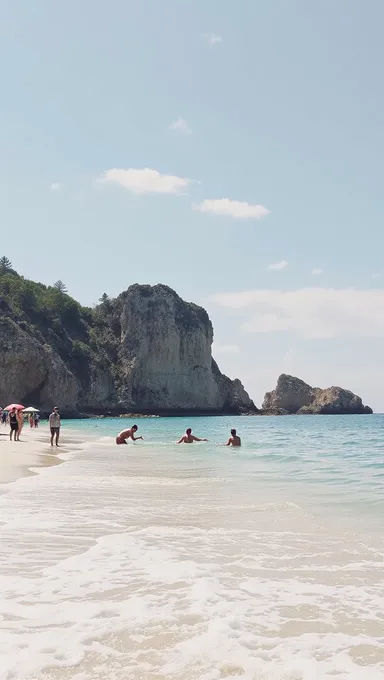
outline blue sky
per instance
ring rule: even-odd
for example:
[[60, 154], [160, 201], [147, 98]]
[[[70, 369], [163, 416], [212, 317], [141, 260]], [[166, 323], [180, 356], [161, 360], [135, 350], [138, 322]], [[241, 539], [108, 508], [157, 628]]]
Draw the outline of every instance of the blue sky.
[[239, 376], [258, 404], [282, 371], [292, 372], [316, 385], [340, 384], [355, 391], [376, 408], [384, 410], [382, 351], [384, 333], [383, 246], [384, 194], [382, 190], [384, 145], [382, 66], [384, 6], [380, 0], [258, 0], [184, 0], [100, 1], [3, 0], [0, 6], [0, 55], [3, 66], [0, 117], [0, 209], [4, 252], [22, 274], [49, 284], [61, 277], [72, 295], [85, 304], [93, 304], [104, 291], [114, 296], [133, 283], [167, 283], [187, 299], [205, 305], [216, 330], [216, 359], [231, 377]]

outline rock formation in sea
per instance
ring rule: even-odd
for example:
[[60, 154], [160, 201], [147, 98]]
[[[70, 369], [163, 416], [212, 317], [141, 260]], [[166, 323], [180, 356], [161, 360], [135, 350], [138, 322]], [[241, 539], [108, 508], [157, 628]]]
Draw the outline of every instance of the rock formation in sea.
[[372, 409], [368, 406], [363, 405], [361, 398], [350, 391], [339, 387], [332, 387], [324, 389], [312, 387], [300, 379], [283, 373], [278, 379], [276, 388], [272, 391], [265, 394], [261, 412], [281, 414], [372, 414]]
[[206, 311], [197, 305], [183, 301], [170, 287], [160, 284], [154, 286], [134, 284], [114, 300], [103, 295], [100, 305], [93, 309], [84, 308], [62, 291], [27, 281], [14, 272], [0, 272], [0, 403], [16, 401], [48, 410], [57, 404], [66, 412], [114, 413], [135, 412], [147, 413], [192, 414], [258, 412], [239, 380], [232, 380], [222, 374], [212, 356], [213, 327]]

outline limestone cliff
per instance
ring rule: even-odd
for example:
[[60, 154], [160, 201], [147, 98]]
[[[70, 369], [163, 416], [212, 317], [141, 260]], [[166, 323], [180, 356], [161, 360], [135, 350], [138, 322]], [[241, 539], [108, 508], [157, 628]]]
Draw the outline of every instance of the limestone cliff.
[[0, 318], [0, 404], [4, 406], [13, 401], [38, 404], [43, 409], [50, 410], [53, 405], [60, 404], [63, 410], [74, 409], [77, 402], [80, 388], [79, 383], [75, 377], [68, 369], [57, 353], [47, 344], [40, 343], [26, 332], [10, 318]]
[[331, 387], [326, 389], [314, 388], [298, 378], [283, 373], [279, 378], [275, 390], [265, 393], [262, 409], [267, 412], [309, 414], [369, 414], [373, 412], [369, 406], [364, 406], [360, 397], [348, 390], [338, 387]]
[[164, 285], [148, 286], [135, 284], [113, 301], [103, 295], [102, 303], [92, 310], [82, 307], [63, 292], [28, 281], [13, 271], [0, 274], [0, 404], [16, 401], [32, 404], [48, 411], [56, 403], [65, 412], [74, 412], [115, 413], [133, 411], [161, 413], [238, 413], [257, 410], [240, 382], [222, 375], [211, 355], [213, 327], [205, 310], [194, 304], [185, 302], [171, 289]]
[[121, 309], [120, 320], [121, 335], [118, 357], [122, 383], [119, 391], [119, 405], [125, 408], [157, 412], [162, 411], [176, 412], [180, 411], [195, 412], [240, 412], [246, 410], [256, 410], [253, 403], [238, 380], [233, 381], [221, 374], [212, 357], [213, 328], [206, 311], [193, 303], [186, 303], [171, 289], [165, 285], [145, 286], [135, 284], [120, 296]]

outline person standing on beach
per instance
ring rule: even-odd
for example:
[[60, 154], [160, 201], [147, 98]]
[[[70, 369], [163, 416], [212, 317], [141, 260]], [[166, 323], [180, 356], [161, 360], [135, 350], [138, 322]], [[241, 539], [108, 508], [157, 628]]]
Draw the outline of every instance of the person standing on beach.
[[18, 424], [17, 437], [17, 441], [21, 440], [20, 439], [20, 435], [24, 425], [24, 417], [23, 413], [21, 409], [20, 409], [16, 412]]
[[192, 429], [188, 428], [185, 433], [177, 443], [177, 444], [184, 443], [192, 443], [195, 441], [199, 442], [204, 441], [209, 441], [205, 438], [201, 439], [197, 437], [192, 434]]
[[127, 439], [132, 439], [132, 441], [143, 440], [143, 436], [136, 437], [134, 436], [138, 429], [138, 425], [134, 425], [130, 428], [122, 431], [116, 436], [116, 444], [120, 445], [121, 444], [127, 444]]
[[231, 429], [231, 435], [228, 441], [225, 445], [227, 446], [240, 447], [241, 445], [241, 440], [239, 436], [237, 434], [236, 429]]
[[54, 438], [56, 447], [58, 447], [59, 436], [60, 434], [61, 421], [59, 412], [58, 407], [54, 407], [53, 411], [49, 417], [49, 423], [51, 435], [51, 446], [53, 446]]
[[12, 442], [12, 432], [13, 434], [14, 441], [18, 441], [17, 435], [19, 426], [17, 411], [14, 407], [10, 412], [9, 414], [10, 434], [10, 439]]
[[37, 428], [39, 424], [39, 420], [40, 418], [39, 413], [36, 412], [34, 415], [34, 427]]

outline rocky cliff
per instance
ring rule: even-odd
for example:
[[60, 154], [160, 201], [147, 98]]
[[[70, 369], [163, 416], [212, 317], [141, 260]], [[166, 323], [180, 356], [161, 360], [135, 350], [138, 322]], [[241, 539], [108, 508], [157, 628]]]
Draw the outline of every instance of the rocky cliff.
[[211, 354], [213, 328], [206, 311], [197, 305], [183, 301], [173, 290], [163, 285], [150, 286], [135, 284], [113, 301], [104, 295], [101, 304], [92, 310], [83, 308], [62, 292], [25, 280], [14, 273], [0, 273], [0, 405], [12, 401], [27, 402], [46, 410], [57, 404], [66, 412], [78, 411], [100, 413], [107, 411], [114, 413], [133, 411], [147, 413], [230, 413], [253, 412], [257, 410], [240, 382], [222, 375]]
[[364, 406], [360, 397], [348, 390], [338, 387], [331, 387], [326, 389], [314, 388], [298, 378], [283, 373], [279, 378], [275, 390], [266, 393], [262, 407], [263, 411], [284, 414], [370, 414], [373, 410], [368, 406]]
[[221, 374], [212, 357], [213, 328], [206, 311], [197, 305], [185, 302], [171, 289], [165, 285], [149, 286], [133, 285], [121, 297], [120, 323], [121, 327], [119, 357], [122, 382], [119, 397], [121, 404], [150, 411], [184, 411], [221, 412], [254, 409], [254, 405], [238, 380], [233, 381]]

